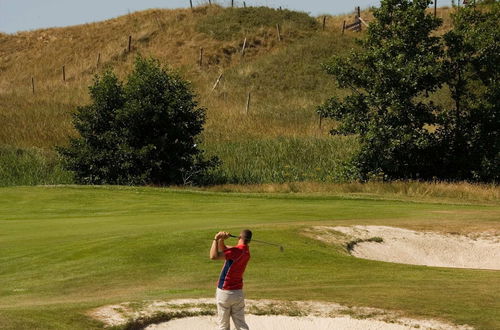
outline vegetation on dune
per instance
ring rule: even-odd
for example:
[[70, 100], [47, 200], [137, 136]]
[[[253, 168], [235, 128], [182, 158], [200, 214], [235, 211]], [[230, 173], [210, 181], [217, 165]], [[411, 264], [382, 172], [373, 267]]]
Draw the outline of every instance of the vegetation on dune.
[[[118, 78], [123, 79], [131, 69], [136, 53], [154, 57], [170, 65], [184, 78], [190, 80], [199, 97], [198, 102], [207, 108], [207, 117], [203, 137], [205, 149], [219, 153], [227, 165], [222, 166], [213, 182], [221, 182], [221, 178], [244, 182], [284, 182], [283, 167], [289, 163], [296, 164], [296, 159], [285, 160], [282, 155], [295, 156], [292, 150], [285, 151], [286, 146], [304, 146], [311, 154], [305, 165], [294, 165], [293, 178], [329, 181], [347, 177], [340, 173], [330, 176], [324, 165], [339, 169], [340, 155], [349, 157], [356, 145], [340, 142], [353, 140], [328, 137], [329, 130], [337, 128], [337, 121], [324, 119], [320, 126], [315, 107], [333, 94], [341, 98], [347, 95], [347, 91], [337, 87], [320, 66], [333, 55], [345, 56], [349, 50], [357, 47], [353, 33], [349, 32], [342, 36], [339, 29], [344, 19], [351, 20], [351, 15], [328, 16], [325, 32], [321, 28], [322, 18], [313, 18], [303, 13], [276, 10], [262, 7], [232, 8], [201, 6], [192, 10], [150, 10], [139, 12], [102, 22], [65, 28], [47, 29], [2, 36], [0, 40], [0, 68], [4, 74], [0, 75], [0, 143], [28, 150], [33, 147], [44, 148], [44, 154], [53, 155], [53, 146], [65, 144], [68, 136], [78, 135], [71, 124], [71, 116], [76, 108], [90, 102], [87, 90], [95, 74], [112, 68]], [[437, 31], [441, 35], [451, 27], [450, 13], [456, 8], [440, 8], [438, 14], [446, 23]], [[441, 104], [450, 104], [451, 97], [446, 90], [439, 90], [440, 95], [430, 95]], [[267, 161], [235, 166], [239, 159], [249, 159], [254, 156]], [[327, 148], [334, 155], [332, 160], [326, 160], [321, 153], [327, 144], [337, 149]], [[242, 25], [229, 34], [217, 37], [228, 25]], [[204, 50], [204, 61], [201, 69], [197, 64], [201, 46]], [[280, 24], [283, 39], [279, 43], [276, 33], [276, 24]], [[309, 168], [322, 168], [322, 174], [303, 172]], [[126, 51], [128, 35], [132, 36], [132, 48], [130, 53]], [[370, 11], [363, 11], [362, 16], [369, 21], [374, 21]], [[66, 65], [66, 83], [61, 80], [61, 66]], [[265, 152], [273, 156], [272, 146], [277, 146], [279, 151], [273, 161]], [[249, 91], [252, 95], [248, 114], [245, 107]], [[247, 40], [245, 56], [240, 54], [245, 36]], [[223, 76], [216, 89], [212, 90], [215, 82], [222, 72]], [[35, 95], [31, 89], [31, 75], [35, 78]], [[257, 167], [263, 163], [274, 168], [264, 169]], [[234, 150], [248, 153], [247, 155], [235, 154]], [[355, 172], [351, 166], [348, 177]], [[318, 145], [312, 146], [310, 141], [317, 141]], [[97, 54], [101, 60], [97, 68]], [[242, 173], [251, 169], [254, 173]]]
[[[137, 48], [141, 53], [154, 56], [180, 70], [181, 75], [191, 80], [195, 89], [200, 95], [199, 102], [208, 108], [206, 128], [203, 134], [205, 149], [221, 151], [228, 164], [235, 164], [240, 155], [229, 153], [237, 145], [246, 145], [239, 151], [252, 150], [251, 155], [267, 158], [260, 150], [273, 154], [272, 148], [249, 147], [252, 142], [262, 145], [279, 145], [282, 150], [287, 145], [281, 137], [288, 137], [298, 142], [289, 145], [305, 144], [312, 153], [308, 163], [298, 167], [309, 168], [311, 162], [321, 159], [313, 168], [324, 168], [325, 161], [319, 153], [323, 146], [310, 146], [313, 140], [335, 140], [327, 136], [328, 129], [335, 124], [324, 120], [321, 131], [314, 109], [318, 101], [326, 98], [327, 93], [335, 88], [321, 68], [321, 63], [334, 54], [354, 45], [352, 37], [340, 38], [340, 33], [332, 31], [333, 25], [324, 32], [305, 29], [300, 21], [315, 21], [305, 14], [259, 8], [248, 8], [240, 12], [236, 10], [202, 7], [193, 11], [147, 11], [108, 21], [79, 27], [48, 30], [12, 36], [8, 46], [17, 38], [33, 44], [32, 37], [40, 35], [46, 47], [38, 49], [37, 59], [47, 64], [37, 69], [43, 69], [43, 82], [35, 75], [35, 95], [28, 89], [6, 88], [6, 98], [0, 99], [0, 114], [5, 124], [0, 133], [0, 140], [7, 144], [28, 148], [33, 145], [50, 149], [55, 145], [65, 144], [67, 134], [76, 135], [70, 121], [71, 114], [77, 107], [89, 102], [86, 89], [93, 74], [111, 66], [119, 77], [125, 77], [133, 57], [126, 53], [114, 57], [112, 48], [123, 49], [126, 45], [115, 30], [120, 29], [134, 37], [133, 50]], [[239, 15], [243, 13], [253, 18], [266, 13], [280, 18], [283, 40], [280, 44], [276, 37], [276, 27], [269, 24], [254, 31], [245, 31], [248, 37], [247, 50], [244, 58], [239, 54], [243, 40], [236, 34], [233, 40], [220, 41], [196, 30], [201, 21], [217, 15]], [[68, 79], [66, 83], [61, 82], [60, 67], [53, 60], [58, 58], [50, 51], [55, 47], [64, 50], [79, 46], [68, 41], [77, 36], [80, 42], [88, 46], [77, 55], [81, 59], [91, 58], [79, 72], [74, 72], [71, 64], [66, 65]], [[281, 159], [267, 164], [277, 166], [268, 170], [253, 167], [263, 173], [275, 172], [272, 177], [281, 178], [285, 161]], [[260, 177], [255, 174], [230, 173], [231, 180], [241, 177], [252, 177], [252, 182], [267, 182], [271, 176]], [[101, 54], [100, 70], [95, 70], [95, 49], [102, 49], [101, 40], [112, 39]], [[205, 48], [205, 64], [201, 71], [196, 65], [200, 44]], [[330, 142], [339, 148], [335, 153], [341, 155], [349, 153], [351, 146]], [[6, 64], [9, 70], [21, 71], [20, 63], [11, 63], [10, 55]], [[252, 92], [250, 112], [245, 114], [245, 103], [248, 91]], [[212, 92], [213, 84], [221, 71], [225, 74], [219, 87]], [[2, 86], [13, 86], [14, 82], [7, 79]], [[20, 56], [31, 49], [17, 49]], [[86, 39], [93, 34], [101, 35], [96, 39]], [[58, 57], [63, 61], [70, 54], [62, 54]], [[29, 70], [31, 63], [23, 66]], [[76, 31], [86, 32], [80, 35]], [[293, 154], [291, 149], [286, 154]]]
[[304, 34], [309, 32], [318, 28], [319, 24], [314, 18], [305, 13], [287, 10], [279, 10], [267, 7], [250, 7], [248, 8], [229, 8], [214, 15], [207, 16], [200, 21], [197, 26], [197, 30], [219, 40], [232, 40], [238, 38], [245, 38], [247, 35], [256, 33], [261, 34], [268, 34], [269, 30], [263, 28], [276, 28], [277, 25], [286, 25], [287, 30], [294, 31], [290, 33], [297, 33]]
[[35, 148], [27, 149], [18, 148], [7, 146], [0, 146], [0, 186], [23, 185], [42, 185], [65, 184], [73, 183], [73, 176], [70, 172], [63, 169], [58, 158], [54, 153]]
[[246, 141], [232, 141], [211, 143], [206, 145], [207, 153], [218, 157], [221, 161], [220, 166], [212, 170], [210, 183], [215, 184], [233, 183], [238, 184], [274, 183], [306, 181], [329, 182], [342, 182], [354, 179], [343, 170], [345, 160], [351, 158], [358, 149], [358, 143], [355, 138], [347, 137], [318, 137], [304, 138], [282, 137], [273, 139], [253, 139]]

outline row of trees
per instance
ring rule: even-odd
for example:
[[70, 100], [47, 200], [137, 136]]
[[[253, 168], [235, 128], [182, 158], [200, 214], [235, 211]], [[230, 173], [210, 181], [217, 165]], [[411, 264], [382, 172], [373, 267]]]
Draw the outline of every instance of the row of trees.
[[[343, 99], [333, 97], [318, 109], [319, 114], [339, 121], [339, 126], [332, 134], [357, 134], [361, 143], [361, 150], [349, 164], [349, 169], [364, 180], [381, 176], [386, 179], [441, 179], [487, 181], [498, 181], [500, 177], [500, 79], [500, 12], [498, 3], [461, 8], [453, 16], [453, 29], [442, 36], [437, 31], [442, 23], [440, 19], [426, 13], [430, 0], [383, 0], [380, 8], [374, 11], [375, 20], [370, 25], [366, 39], [359, 42], [361, 47], [346, 58], [336, 57], [325, 66], [327, 72], [334, 76], [339, 85], [350, 90], [351, 94]], [[453, 102], [440, 102], [445, 98]]]

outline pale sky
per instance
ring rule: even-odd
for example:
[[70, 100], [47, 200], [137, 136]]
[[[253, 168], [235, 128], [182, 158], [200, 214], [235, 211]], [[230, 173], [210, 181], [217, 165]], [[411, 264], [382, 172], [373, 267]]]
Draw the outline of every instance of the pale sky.
[[[66, 26], [94, 22], [126, 14], [135, 11], [152, 8], [172, 8], [189, 7], [189, 0], [0, 0], [0, 31], [9, 33], [40, 28]], [[355, 6], [367, 7], [379, 5], [380, 0], [306, 0], [245, 0], [248, 5], [264, 5], [272, 7], [280, 7], [308, 12], [314, 15], [347, 13], [354, 10]], [[225, 5], [229, 4], [231, 0], [215, 0], [214, 2]], [[203, 0], [193, 0], [193, 4], [201, 4]], [[243, 0], [234, 0], [237, 4], [242, 5]]]

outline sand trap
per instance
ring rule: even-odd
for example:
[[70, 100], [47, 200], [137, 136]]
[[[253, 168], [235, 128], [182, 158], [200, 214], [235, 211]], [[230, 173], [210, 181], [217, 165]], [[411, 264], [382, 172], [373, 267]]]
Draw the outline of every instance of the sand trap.
[[[267, 330], [308, 330], [312, 329], [321, 330], [335, 329], [368, 330], [382, 329], [387, 330], [408, 330], [408, 326], [397, 324], [392, 324], [380, 321], [354, 319], [349, 316], [332, 318], [318, 317], [301, 317], [279, 316], [275, 315], [269, 316], [261, 316], [249, 315], [245, 318], [250, 329]], [[153, 325], [145, 328], [149, 330], [188, 330], [211, 329], [216, 329], [216, 317], [194, 317], [192, 318], [179, 319], [157, 325]], [[234, 329], [233, 323], [231, 328]]]
[[[467, 330], [473, 329], [466, 325], [456, 325], [433, 319], [414, 319], [406, 317], [400, 312], [366, 307], [350, 307], [334, 303], [307, 301], [248, 300], [246, 300], [246, 319], [250, 329], [268, 330], [306, 330], [313, 329], [317, 330], [338, 329], [364, 330], [377, 329], [397, 330], [402, 329], [450, 330], [454, 329]], [[88, 312], [90, 316], [102, 322], [108, 326], [122, 326], [130, 320], [146, 319], [159, 313], [189, 312], [194, 314], [203, 312], [215, 315], [216, 309], [214, 298], [203, 298], [201, 299], [184, 299], [165, 301], [148, 301], [104, 306]], [[216, 323], [215, 316], [191, 316], [193, 317], [180, 318], [157, 324], [151, 324], [146, 329], [152, 330], [175, 329], [184, 330], [215, 329]], [[261, 315], [271, 311], [274, 315]]]
[[398, 263], [442, 267], [466, 268], [500, 270], [500, 237], [478, 233], [474, 235], [466, 236], [451, 234], [444, 234], [432, 232], [420, 232], [398, 228], [382, 226], [354, 226], [352, 227], [314, 227], [322, 233], [315, 235], [319, 239], [329, 240], [325, 237], [332, 230], [345, 234], [353, 240], [379, 237], [383, 239], [382, 243], [372, 242], [362, 242], [355, 244], [350, 252], [353, 256], [367, 259]]

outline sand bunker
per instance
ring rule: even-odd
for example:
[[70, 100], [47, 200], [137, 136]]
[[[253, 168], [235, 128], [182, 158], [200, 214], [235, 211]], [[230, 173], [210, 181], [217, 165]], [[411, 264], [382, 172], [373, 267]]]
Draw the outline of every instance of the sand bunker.
[[[459, 326], [436, 320], [425, 320], [408, 318], [398, 312], [366, 307], [349, 307], [333, 303], [304, 301], [246, 300], [247, 322], [251, 329], [289, 330], [310, 329], [322, 330], [333, 329], [348, 329], [355, 330], [386, 329], [390, 330], [409, 329], [424, 329], [447, 330], [455, 329], [468, 330], [473, 328], [466, 325]], [[167, 330], [180, 329], [184, 330], [215, 329], [216, 323], [215, 315], [216, 309], [214, 297], [203, 299], [188, 299], [165, 301], [158, 301], [127, 303], [106, 306], [90, 311], [89, 315], [103, 322], [108, 326], [117, 326], [124, 325], [131, 320], [141, 320], [141, 325], [149, 325], [145, 329]], [[190, 317], [174, 318], [167, 322], [155, 324], [146, 320], [155, 318], [159, 313], [174, 315], [178, 313], [191, 314]], [[210, 316], [197, 316], [197, 314], [210, 314]]]
[[[316, 317], [301, 317], [279, 316], [274, 315], [270, 316], [261, 316], [249, 315], [245, 318], [250, 329], [269, 330], [295, 330], [318, 329], [343, 329], [362, 330], [366, 329], [401, 330], [406, 330], [410, 327], [400, 324], [392, 324], [380, 321], [354, 319], [349, 316], [332, 318]], [[145, 328], [149, 330], [181, 330], [216, 329], [216, 317], [194, 317], [175, 320], [157, 325], [153, 325]], [[233, 323], [231, 328], [234, 329]]]
[[479, 233], [468, 236], [430, 232], [420, 232], [398, 228], [382, 226], [354, 226], [352, 227], [315, 227], [317, 233], [313, 236], [321, 240], [332, 241], [327, 234], [332, 235], [332, 230], [348, 236], [350, 240], [350, 252], [353, 256], [367, 259], [398, 263], [442, 267], [466, 268], [500, 270], [500, 236]]

